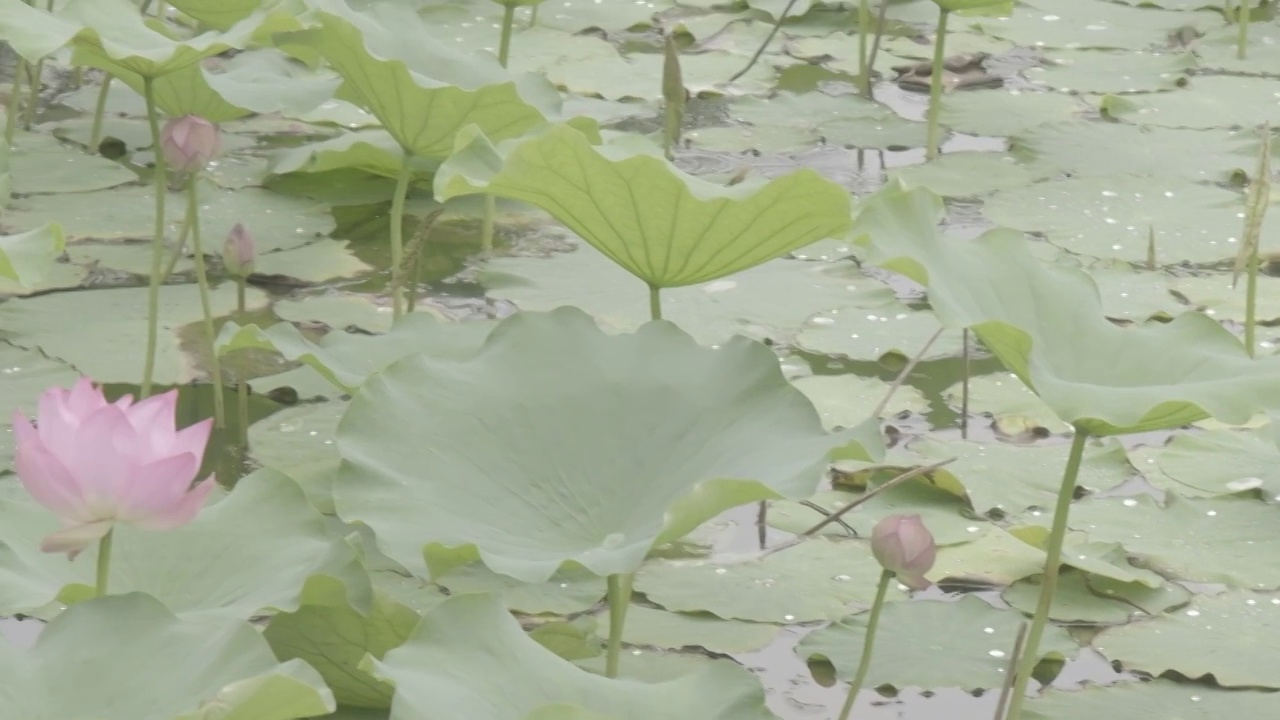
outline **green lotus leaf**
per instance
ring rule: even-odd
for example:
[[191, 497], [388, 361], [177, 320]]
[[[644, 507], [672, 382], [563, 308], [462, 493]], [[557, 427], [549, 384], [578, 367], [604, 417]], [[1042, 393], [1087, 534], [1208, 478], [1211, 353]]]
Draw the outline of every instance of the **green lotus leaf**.
[[134, 5], [126, 0], [70, 0], [54, 14], [37, 10], [19, 0], [0, 0], [0, 37], [11, 44], [20, 55], [33, 62], [68, 44], [73, 46], [73, 63], [99, 68], [111, 73], [123, 71], [154, 78], [176, 71], [227, 50], [244, 47], [263, 19], [252, 15], [224, 32], [207, 32], [186, 40], [175, 40], [149, 27], [143, 20]]
[[[1077, 624], [1115, 625], [1127, 623], [1137, 615], [1137, 608], [1142, 608], [1150, 615], [1156, 615], [1176, 605], [1185, 604], [1190, 594], [1180, 585], [1168, 583], [1158, 588], [1149, 588], [1138, 583], [1109, 582], [1105, 587], [1095, 587], [1094, 582], [1103, 578], [1074, 570], [1067, 570], [1060, 575], [1049, 613], [1050, 619]], [[1040, 576], [1018, 582], [1001, 592], [1002, 599], [1016, 609], [1028, 614], [1034, 613], [1042, 588]]]
[[455, 134], [466, 126], [476, 125], [497, 139], [515, 137], [547, 123], [560, 114], [559, 95], [544, 78], [529, 75], [517, 77], [504, 70], [491, 55], [462, 53], [433, 38], [430, 28], [409, 6], [382, 2], [365, 13], [350, 10], [342, 0], [313, 0], [319, 27], [276, 36], [281, 47], [302, 46], [321, 54], [344, 79], [339, 95], [366, 106], [406, 151], [422, 157], [444, 157], [453, 150]]
[[25, 286], [33, 285], [43, 279], [53, 268], [55, 259], [63, 253], [65, 248], [65, 237], [61, 226], [56, 223], [49, 223], [38, 228], [22, 233], [0, 236], [0, 277], [14, 281]]
[[256, 11], [265, 7], [281, 4], [280, 0], [170, 0], [169, 4], [178, 10], [204, 24], [216, 29], [225, 30], [233, 26], [238, 22], [250, 16]]
[[[234, 492], [203, 510], [194, 522], [172, 531], [156, 532], [117, 526], [109, 579], [112, 592], [147, 592], [180, 616], [204, 619], [247, 619], [265, 610], [292, 610], [304, 604], [352, 603], [367, 608], [371, 589], [352, 545], [328, 532], [321, 514], [308, 504], [296, 483], [278, 472], [263, 469], [240, 480]], [[96, 547], [70, 563], [64, 556], [39, 552], [40, 539], [61, 527], [56, 517], [30, 500], [11, 476], [0, 487], [0, 614], [29, 611], [57, 599], [68, 603], [93, 595]]]
[[633, 572], [653, 545], [679, 538], [725, 509], [763, 499], [807, 496], [815, 490], [830, 451], [865, 453], [854, 436], [865, 437], [865, 428], [827, 436], [810, 402], [786, 381], [771, 350], [738, 336], [717, 349], [704, 348], [668, 321], [653, 322], [628, 335], [607, 336], [580, 309], [564, 308], [545, 314], [520, 313], [499, 323], [477, 355], [461, 361], [421, 354], [402, 359], [365, 382], [339, 426], [339, 448], [344, 460], [334, 493], [339, 516], [374, 528], [381, 550], [410, 570], [439, 572], [478, 557], [493, 570], [527, 582], [544, 582], [566, 561], [574, 561], [600, 575]]
[[403, 646], [390, 651], [382, 661], [367, 660], [366, 666], [375, 676], [393, 683], [395, 691], [390, 720], [415, 720], [426, 717], [460, 717], [499, 720], [523, 720], [536, 710], [546, 717], [545, 705], [564, 703], [617, 720], [650, 720], [655, 717], [676, 720], [766, 720], [774, 717], [765, 707], [764, 690], [745, 669], [731, 661], [718, 661], [675, 680], [651, 684], [632, 680], [607, 679], [584, 671], [555, 655], [525, 635], [518, 624], [495, 598], [485, 595], [469, 595], [450, 598], [428, 613]]
[[864, 205], [854, 228], [860, 242], [868, 248], [870, 261], [928, 286], [931, 305], [945, 327], [971, 327], [984, 344], [1065, 421], [1098, 436], [1180, 426], [1209, 416], [1241, 424], [1259, 410], [1280, 405], [1280, 357], [1251, 360], [1233, 334], [1202, 313], [1187, 312], [1169, 323], [1121, 328], [1104, 319], [1097, 289], [1085, 273], [1069, 267], [1044, 265], [1032, 256], [1021, 233], [994, 230], [971, 242], [945, 242], [935, 228], [943, 210], [939, 198], [926, 190], [888, 187]]
[[981, 10], [992, 10], [996, 8], [1011, 8], [1013, 3], [1009, 0], [932, 0], [937, 6], [943, 10], [950, 12], [958, 12], [962, 13]]
[[[367, 129], [345, 133], [336, 137], [283, 150], [273, 157], [269, 169], [272, 174], [281, 175], [298, 172], [317, 173], [339, 170], [354, 169], [385, 177], [396, 177], [403, 160], [403, 151], [392, 136], [382, 129]], [[429, 176], [428, 165], [417, 174]]]
[[420, 620], [420, 614], [380, 592], [375, 592], [370, 612], [362, 613], [346, 604], [330, 605], [306, 605], [291, 613], [282, 613], [273, 617], [263, 634], [278, 659], [304, 661], [319, 672], [339, 703], [345, 707], [389, 708], [393, 691], [391, 686], [374, 678], [358, 667], [367, 654], [381, 659], [387, 651], [401, 645], [409, 636]]
[[289, 360], [303, 362], [344, 392], [352, 393], [371, 375], [407, 355], [419, 353], [450, 359], [463, 359], [475, 353], [483, 343], [494, 324], [487, 322], [447, 323], [426, 314], [414, 313], [402, 317], [387, 334], [373, 336], [334, 331], [315, 344], [310, 341], [289, 322], [277, 323], [265, 329], [252, 325], [242, 327], [231, 321], [224, 325], [214, 347], [220, 355], [244, 348], [275, 350]]
[[[1025, 619], [1020, 612], [997, 609], [977, 597], [965, 596], [955, 602], [925, 601], [888, 604], [884, 606], [876, 638], [876, 651], [866, 678], [866, 687], [892, 686], [896, 688], [917, 687], [925, 689], [957, 687], [969, 690], [1001, 687], [1003, 683], [1018, 629]], [[840, 679], [851, 679], [858, 668], [866, 630], [867, 614], [862, 612], [809, 634], [796, 647], [797, 655], [808, 661], [818, 658], [830, 662]], [[1064, 628], [1050, 625], [1040, 646], [1041, 657], [1053, 655], [1063, 658], [1073, 657], [1079, 648]]]
[[528, 202], [545, 210], [607, 256], [652, 287], [663, 288], [697, 284], [738, 272], [825, 238], [843, 235], [849, 227], [850, 206], [848, 192], [808, 168], [767, 182], [749, 181], [728, 188], [684, 174], [659, 156], [657, 147], [638, 146], [633, 137], [594, 147], [585, 135], [567, 126], [552, 126], [540, 135], [495, 146], [474, 130], [459, 136], [459, 151], [442, 165], [434, 181], [438, 200], [484, 192]]
[[[1211, 675], [1219, 687], [1280, 688], [1280, 671], [1272, 660], [1272, 649], [1280, 639], [1280, 595], [1235, 591], [1212, 596], [1198, 595], [1190, 606], [1173, 613], [1148, 620], [1105, 630], [1092, 643], [1108, 660], [1120, 662], [1125, 669], [1136, 670], [1158, 676], [1170, 669], [1192, 680]], [[1231, 643], [1216, 642], [1215, 638], [1231, 637]]]
[[1085, 717], [1094, 720], [1213, 720], [1236, 718], [1263, 717], [1273, 711], [1276, 696], [1273, 692], [1226, 690], [1206, 685], [1158, 679], [1150, 682], [1129, 682], [1106, 686], [1092, 686], [1076, 691], [1051, 690], [1040, 697], [1028, 701], [1025, 717], [1029, 720], [1078, 720]]
[[184, 620], [174, 616], [158, 601], [140, 592], [100, 598], [72, 607], [46, 627], [32, 649], [23, 652], [0, 640], [0, 673], [7, 679], [0, 688], [0, 703], [9, 717], [37, 720], [92, 718], [103, 720], [205, 720], [211, 718], [252, 718], [256, 720], [290, 720], [326, 715], [335, 709], [334, 697], [314, 670], [301, 661], [278, 662], [255, 628], [242, 621]]
[[1174, 482], [1161, 484], [1162, 489], [1178, 491], [1184, 495], [1225, 495], [1260, 487], [1267, 498], [1280, 497], [1280, 425], [1274, 418], [1269, 425], [1250, 431], [1215, 430], [1196, 434], [1178, 434], [1154, 455], [1154, 462], [1161, 474]]

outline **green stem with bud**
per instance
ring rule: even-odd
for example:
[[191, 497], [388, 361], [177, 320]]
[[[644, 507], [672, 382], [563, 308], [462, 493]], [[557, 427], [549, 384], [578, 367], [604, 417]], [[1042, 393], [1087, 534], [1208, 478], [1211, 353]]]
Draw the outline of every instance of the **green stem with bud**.
[[202, 309], [204, 330], [210, 346], [210, 368], [214, 390], [214, 406], [215, 428], [225, 428], [225, 403], [220, 359], [215, 347], [217, 334], [214, 325], [205, 257], [201, 241], [197, 182], [200, 173], [192, 173], [187, 183], [187, 220], [190, 225], [197, 281]]
[[159, 291], [162, 280], [162, 267], [165, 239], [165, 219], [167, 184], [167, 168], [161, 145], [159, 118], [154, 91], [154, 78], [144, 76], [143, 81], [148, 123], [150, 131], [154, 158], [153, 182], [155, 199], [152, 258], [148, 291], [148, 326], [143, 374], [139, 396], [144, 399], [150, 396], [153, 382], [158, 338]]
[[862, 688], [869, 670], [874, 651], [875, 636], [890, 580], [894, 577], [894, 573], [888, 570], [883, 570], [880, 577], [875, 597], [871, 607], [865, 631], [862, 653], [858, 668], [851, 684], [844, 704], [838, 716], [838, 720], [848, 720], [857, 696]]
[[95, 595], [100, 598], [108, 593], [108, 579], [113, 540], [113, 530], [111, 530], [99, 540], [96, 566], [95, 587]]
[[950, 12], [940, 7], [935, 37], [934, 55], [931, 68], [930, 99], [927, 115], [926, 159], [931, 160], [939, 154], [940, 135], [939, 120], [943, 79], [947, 23]]

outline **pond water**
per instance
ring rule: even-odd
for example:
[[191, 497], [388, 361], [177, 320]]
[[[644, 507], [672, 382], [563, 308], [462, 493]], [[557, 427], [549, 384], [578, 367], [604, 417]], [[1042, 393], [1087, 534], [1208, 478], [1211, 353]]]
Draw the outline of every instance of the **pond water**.
[[[1025, 232], [1031, 253], [1046, 264], [1082, 269], [1095, 281], [1104, 315], [1119, 327], [1164, 322], [1184, 311], [1202, 311], [1239, 335], [1245, 323], [1243, 293], [1231, 289], [1231, 267], [1242, 231], [1244, 185], [1255, 173], [1259, 125], [1280, 123], [1280, 32], [1270, 3], [1255, 11], [1248, 59], [1235, 57], [1236, 32], [1210, 1], [1026, 0], [1008, 17], [952, 16], [947, 54], [983, 53], [980, 82], [944, 94], [940, 156], [926, 162], [923, 127], [929, 100], [891, 69], [929, 58], [936, 7], [930, 0], [891, 3], [872, 101], [856, 96], [856, 3], [802, 3], [755, 68], [731, 86], [724, 83], [763, 39], [784, 2], [590, 3], [548, 0], [535, 27], [521, 8], [511, 61], [546, 76], [564, 93], [567, 111], [595, 116], [608, 131], [660, 132], [660, 24], [678, 30], [690, 103], [674, 164], [717, 185], [736, 177], [778, 178], [808, 167], [863, 201], [893, 179], [930, 189], [947, 200], [941, 228], [948, 242], [970, 242], [997, 226]], [[1071, 605], [1055, 609], [1062, 642], [1079, 646], [1051, 682], [1053, 699], [1164, 676], [1194, 688], [1280, 688], [1280, 676], [1249, 653], [1199, 663], [1197, 643], [1222, 641], [1211, 627], [1186, 630], [1201, 604], [1243, 595], [1271, 599], [1280, 584], [1272, 567], [1275, 527], [1251, 514], [1230, 532], [1200, 523], [1280, 499], [1279, 448], [1263, 414], [1240, 426], [1204, 420], [1091, 444], [1070, 530], [1079, 542]], [[69, 71], [49, 64], [34, 125], [16, 136], [12, 167], [15, 198], [0, 224], [11, 233], [54, 219], [67, 227], [69, 250], [38, 288], [0, 287], [4, 351], [21, 382], [3, 391], [4, 408], [29, 408], [40, 389], [83, 373], [105, 379], [109, 396], [136, 393], [148, 251], [151, 153], [139, 95], [119, 86], [107, 100], [107, 145], [123, 148], [117, 161], [83, 155], [100, 73], [75, 88]], [[353, 159], [315, 143], [373, 127], [372, 117], [352, 105], [330, 101], [306, 112], [251, 115], [223, 123], [224, 155], [209, 168], [202, 198], [206, 236], [219, 244], [233, 222], [247, 222], [263, 249], [240, 323], [292, 322], [309, 341], [387, 333], [393, 314], [387, 295], [392, 177], [376, 152]], [[959, 458], [925, 489], [849, 514], [859, 528], [894, 509], [923, 512], [945, 538], [939, 562], [956, 573], [912, 602], [956, 603], [976, 597], [1011, 616], [1027, 612], [1037, 570], [1002, 541], [1046, 525], [1071, 429], [975, 341], [966, 355], [959, 333], [947, 332], [905, 378], [883, 414], [891, 461], [904, 465]], [[664, 312], [704, 344], [720, 346], [737, 332], [769, 343], [788, 377], [811, 398], [829, 429], [856, 425], [938, 329], [925, 287], [867, 263], [848, 238], [832, 238], [722, 281], [665, 291]], [[450, 200], [421, 250], [410, 279], [419, 312], [466, 324], [569, 305], [581, 307], [612, 331], [632, 330], [648, 319], [643, 286], [539, 209], [500, 199], [493, 255], [480, 250], [482, 203], [474, 196]], [[249, 426], [233, 421], [216, 435], [204, 465], [228, 486], [259, 467], [290, 474], [318, 510], [333, 516], [337, 424], [352, 398], [310, 367], [257, 348], [227, 356], [230, 379], [251, 382]], [[867, 599], [832, 591], [842, 608], [796, 623], [786, 599], [732, 601], [733, 585], [685, 601], [705, 619], [777, 624], [777, 635], [749, 650], [704, 651], [645, 645], [658, 677], [676, 677], [691, 667], [663, 660], [732, 658], [766, 687], [769, 709], [785, 720], [835, 717], [847, 686], [822, 659], [807, 662], [803, 640]], [[211, 414], [210, 343], [202, 336], [190, 254], [178, 260], [166, 296], [160, 386], [180, 388], [179, 422], [184, 425]], [[999, 687], [960, 688], [969, 675], [949, 687], [862, 693], [855, 716], [875, 720], [985, 720], [994, 714]], [[753, 504], [723, 513], [692, 534], [692, 567], [709, 568], [751, 556], [762, 548]], [[424, 4], [437, 37], [478, 48], [496, 43], [497, 5], [477, 1]], [[1136, 620], [1181, 633], [1176, 651], [1112, 653], [1097, 640]], [[1269, 352], [1280, 334], [1280, 281], [1267, 268], [1258, 279], [1259, 348]], [[646, 564], [636, 601], [659, 611], [683, 559], [675, 552]], [[784, 502], [763, 532], [768, 547], [792, 540], [806, 509]], [[0, 636], [20, 648], [34, 644], [41, 621], [0, 618]], [[415, 219], [441, 209], [422, 180], [406, 202]], [[233, 314], [233, 284], [220, 274], [213, 297], [220, 316]], [[1122, 575], [1147, 583], [1137, 596], [1098, 589]], [[816, 502], [836, 507], [857, 482], [824, 486]], [[400, 596], [434, 607], [444, 592], [426, 584]], [[572, 612], [603, 616], [602, 590]], [[822, 582], [846, 571], [830, 562], [812, 569]], [[973, 377], [967, 417], [960, 384]], [[356, 531], [331, 517], [330, 535]], [[1122, 367], [1129, 358], [1094, 359]]]

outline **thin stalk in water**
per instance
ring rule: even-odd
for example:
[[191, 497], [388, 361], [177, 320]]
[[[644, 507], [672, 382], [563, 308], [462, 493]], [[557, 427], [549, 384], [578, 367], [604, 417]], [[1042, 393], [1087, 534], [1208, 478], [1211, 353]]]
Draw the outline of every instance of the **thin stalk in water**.
[[487, 255], [491, 253], [493, 249], [495, 225], [496, 207], [496, 196], [492, 194], [484, 194], [484, 212], [482, 220], [481, 239], [481, 250]]
[[1234, 0], [1224, 0], [1223, 5], [1223, 13], [1227, 23], [1230, 24], [1234, 21], [1235, 17], [1234, 6]]
[[856, 698], [864, 683], [873, 657], [875, 638], [877, 628], [888, 587], [895, 574], [887, 570], [883, 570], [880, 577], [875, 597], [871, 607], [864, 636], [863, 649], [858, 668], [851, 684], [844, 704], [841, 709], [838, 720], [849, 720]]
[[1237, 53], [1237, 58], [1242, 60], [1246, 59], [1249, 27], [1251, 20], [1251, 13], [1250, 0], [1241, 0], [1239, 7], [1237, 11], [1238, 16]]
[[[872, 93], [869, 61], [870, 57], [868, 38], [868, 31], [871, 17], [869, 5], [869, 0], [860, 0], [858, 14], [859, 44], [859, 85], [862, 96], [869, 99], [872, 97]], [[882, 0], [882, 4], [887, 4], [888, 0]]]
[[1010, 658], [1005, 669], [1006, 675], [1001, 690], [993, 720], [1004, 720], [1010, 694], [1025, 640], [1027, 631], [1027, 625], [1024, 621], [1019, 626]]
[[160, 127], [154, 95], [154, 78], [143, 77], [144, 97], [151, 136], [154, 159], [153, 180], [155, 199], [152, 258], [148, 291], [148, 327], [143, 375], [140, 390], [141, 399], [150, 396], [153, 382], [158, 335], [159, 293], [162, 276], [162, 264], [164, 251], [167, 180], [167, 168], [160, 144]]
[[[247, 455], [248, 443], [249, 413], [249, 389], [245, 369], [246, 363], [242, 362], [237, 383], [237, 416], [239, 428], [239, 439], [242, 463]], [[237, 294], [237, 308], [236, 315], [237, 321], [243, 325], [247, 322], [247, 304], [246, 300], [247, 282], [247, 277], [238, 274], [235, 279]]]
[[968, 421], [969, 416], [970, 396], [971, 359], [970, 344], [970, 330], [966, 327], [962, 333], [962, 347], [963, 370], [962, 393], [960, 425], [962, 439], [967, 439]]
[[931, 160], [938, 155], [940, 140], [939, 116], [940, 112], [945, 52], [945, 44], [949, 11], [940, 7], [938, 21], [936, 29], [934, 55], [931, 68], [930, 99], [927, 115], [926, 159]]
[[1021, 720], [1028, 684], [1039, 657], [1039, 646], [1047, 624], [1051, 604], [1057, 587], [1063, 544], [1066, 533], [1069, 512], [1088, 436], [1087, 431], [1077, 425], [1057, 498], [1052, 524], [1046, 547], [1046, 559], [1042, 574], [1041, 588], [1037, 605], [1026, 637], [1014, 682], [1007, 720]]
[[113, 529], [99, 540], [96, 566], [95, 591], [97, 597], [105, 596], [108, 591], [108, 578], [112, 549]]
[[96, 102], [92, 122], [88, 149], [92, 153], [97, 153], [102, 138], [104, 115], [113, 79], [111, 74], [107, 73], [103, 77]]
[[606, 678], [618, 678], [623, 631], [625, 627], [626, 614], [630, 603], [632, 592], [633, 574], [613, 574], [607, 578], [607, 595], [609, 610], [609, 634], [606, 653]]
[[[205, 258], [201, 242], [199, 218], [198, 189], [197, 189], [199, 173], [192, 173], [187, 183], [187, 220], [190, 225], [197, 281], [203, 316], [203, 326], [211, 349], [214, 349], [217, 334], [214, 326]], [[210, 369], [214, 390], [214, 408], [215, 428], [225, 428], [225, 403], [220, 359], [215, 349], [210, 355]]]
[[747, 73], [756, 63], [780, 30], [782, 24], [788, 16], [796, 4], [797, 0], [789, 0], [779, 16], [778, 16], [774, 25], [765, 39], [757, 49], [744, 67], [728, 79], [728, 83], [732, 83]]
[[498, 61], [503, 68], [507, 67], [510, 45], [514, 22], [514, 15], [516, 7], [514, 0], [508, 0], [504, 5], [504, 11], [501, 29], [499, 50], [498, 53]]
[[1244, 345], [1250, 357], [1255, 357], [1257, 276], [1261, 265], [1260, 245], [1263, 221], [1267, 211], [1271, 194], [1270, 170], [1271, 136], [1269, 124], [1264, 124], [1260, 130], [1260, 152], [1257, 168], [1247, 190], [1245, 218], [1242, 241], [1233, 268], [1233, 289], [1242, 271], [1247, 272], [1246, 301], [1246, 313], [1244, 333]]
[[662, 82], [662, 91], [664, 102], [664, 143], [665, 155], [668, 160], [673, 160], [675, 151], [680, 141], [686, 106], [686, 92], [683, 80], [678, 49], [672, 32], [667, 32], [664, 41], [664, 60]]
[[905, 382], [934, 343], [946, 329], [940, 327], [929, 339], [915, 356], [911, 358], [891, 384], [888, 390], [881, 400], [869, 415], [869, 417], [878, 417], [885, 409], [895, 393]]
[[1244, 335], [1244, 343], [1249, 357], [1254, 358], [1256, 354], [1256, 315], [1257, 281], [1260, 262], [1256, 251], [1249, 260], [1246, 284], [1246, 313]]
[[24, 119], [24, 130], [30, 131], [34, 123], [39, 104], [41, 85], [44, 63], [43, 57], [33, 65], [28, 65], [29, 74], [28, 101], [25, 108]]
[[412, 167], [412, 156], [406, 148], [398, 176], [392, 203], [390, 220], [391, 270], [393, 281], [391, 290], [393, 314], [393, 319], [398, 319], [403, 311], [401, 288], [394, 283], [394, 276], [398, 273], [403, 261], [403, 233], [404, 209]]
[[[876, 29], [868, 58], [867, 66], [873, 71], [883, 35], [888, 8], [891, 0], [882, 0], [879, 7], [876, 22]], [[870, 95], [868, 97], [872, 99]]]
[[26, 62], [23, 58], [19, 57], [16, 65], [9, 98], [6, 107], [5, 141], [7, 146], [12, 147], [14, 142], [18, 117], [20, 111], [23, 82], [23, 78], [26, 73]]

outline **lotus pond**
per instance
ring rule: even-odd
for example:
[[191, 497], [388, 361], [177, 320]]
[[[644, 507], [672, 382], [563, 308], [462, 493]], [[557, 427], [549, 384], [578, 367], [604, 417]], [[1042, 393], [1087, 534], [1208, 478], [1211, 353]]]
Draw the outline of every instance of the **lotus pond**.
[[[1252, 0], [871, 0], [414, 0], [0, 0], [6, 131], [0, 162], [6, 204], [0, 218], [0, 406], [24, 426], [0, 436], [0, 717], [30, 720], [446, 720], [907, 718], [1073, 719], [1269, 717], [1280, 689], [1280, 432], [1280, 296], [1271, 191], [1272, 125], [1280, 124], [1280, 30], [1272, 3]], [[73, 559], [48, 541], [68, 531], [13, 463], [35, 432], [53, 432], [43, 394], [91, 378], [110, 399], [177, 391], [176, 425], [213, 424], [198, 477], [218, 480], [197, 516], [160, 531], [115, 518]], [[887, 565], [871, 534], [916, 515], [937, 549], [920, 583]]]

